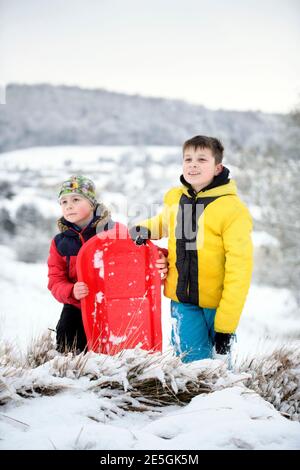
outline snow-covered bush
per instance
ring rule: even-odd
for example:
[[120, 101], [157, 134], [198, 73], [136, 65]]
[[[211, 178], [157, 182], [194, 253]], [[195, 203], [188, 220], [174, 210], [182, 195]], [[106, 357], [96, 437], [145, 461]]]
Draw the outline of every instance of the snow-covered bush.
[[10, 214], [6, 208], [2, 207], [1, 209], [0, 207], [0, 224], [1, 228], [0, 235], [0, 242], [3, 243], [8, 243], [10, 238], [15, 235], [16, 231], [16, 226], [15, 222], [11, 218]]
[[266, 400], [274, 405], [275, 408], [285, 416], [291, 419], [300, 421], [300, 347], [290, 347], [286, 346], [278, 349], [273, 352], [260, 357], [245, 360], [237, 369], [241, 372], [246, 372], [252, 376], [245, 382], [246, 386], [258, 393]]
[[77, 355], [72, 353], [60, 354], [55, 351], [50, 332], [37, 339], [30, 347], [26, 356], [22, 361], [8, 345], [0, 350], [0, 405], [12, 400], [41, 395], [50, 395], [66, 388], [75, 388], [82, 387], [102, 397], [110, 398], [114, 404], [115, 410], [144, 411], [174, 404], [182, 406], [190, 402], [192, 398], [202, 393], [209, 393], [238, 385], [244, 386], [257, 393], [273, 405], [284, 416], [293, 420], [300, 420], [300, 348], [280, 348], [269, 354], [257, 358], [244, 360], [240, 365], [235, 364], [234, 371], [229, 371], [223, 361], [215, 360], [205, 360], [187, 364], [181, 362], [180, 358], [173, 356], [170, 351], [163, 354], [153, 353], [138, 349], [124, 351], [114, 356], [109, 356], [90, 352]]

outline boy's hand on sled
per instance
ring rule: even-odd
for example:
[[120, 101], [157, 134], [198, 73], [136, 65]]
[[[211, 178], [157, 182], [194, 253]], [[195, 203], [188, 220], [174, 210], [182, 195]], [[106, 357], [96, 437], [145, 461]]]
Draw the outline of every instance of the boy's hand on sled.
[[89, 293], [88, 287], [86, 283], [82, 282], [76, 282], [74, 285], [73, 290], [73, 294], [75, 298], [75, 299], [79, 300], [87, 296]]
[[146, 244], [146, 240], [150, 239], [150, 232], [146, 227], [138, 226], [133, 226], [133, 227], [129, 229], [129, 233], [130, 237], [135, 243], [135, 244], [139, 246], [145, 244]]
[[226, 355], [230, 352], [232, 335], [229, 333], [225, 333], [215, 332], [215, 346], [216, 354], [219, 355]]
[[168, 263], [167, 258], [160, 250], [159, 253], [160, 258], [156, 260], [156, 264], [155, 265], [159, 272], [162, 280], [166, 279], [168, 272]]

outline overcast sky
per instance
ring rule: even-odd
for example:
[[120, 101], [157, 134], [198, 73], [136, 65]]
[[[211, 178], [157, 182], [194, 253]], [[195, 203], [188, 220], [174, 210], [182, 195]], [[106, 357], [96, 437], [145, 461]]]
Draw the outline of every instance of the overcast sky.
[[219, 108], [243, 110], [247, 109], [280, 112], [288, 112], [300, 99], [300, 0], [0, 0], [0, 83], [4, 85], [10, 82], [67, 84], [93, 88], [105, 88], [114, 91], [183, 99], [215, 109]]

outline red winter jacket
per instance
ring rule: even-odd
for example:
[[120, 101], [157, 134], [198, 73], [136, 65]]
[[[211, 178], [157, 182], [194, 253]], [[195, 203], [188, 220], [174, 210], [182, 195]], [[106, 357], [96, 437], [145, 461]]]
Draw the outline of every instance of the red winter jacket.
[[71, 304], [79, 308], [80, 308], [80, 300], [75, 299], [73, 295], [73, 289], [74, 285], [77, 281], [76, 268], [76, 256], [71, 256], [69, 260], [69, 270], [67, 267], [67, 256], [63, 256], [58, 252], [54, 238], [51, 243], [48, 261], [48, 276], [49, 278], [48, 287], [55, 299], [64, 304]]
[[[58, 225], [60, 232], [52, 241], [50, 248], [48, 260], [48, 287], [55, 299], [64, 304], [71, 304], [80, 309], [80, 300], [75, 299], [73, 295], [73, 289], [74, 285], [77, 281], [76, 264], [77, 255], [83, 243], [100, 231], [112, 228], [114, 224], [110, 217], [110, 213], [104, 205], [100, 204], [97, 208], [93, 219], [88, 226], [84, 228], [80, 231], [74, 224], [66, 221], [63, 217], [58, 221]], [[101, 215], [97, 215], [99, 212]]]

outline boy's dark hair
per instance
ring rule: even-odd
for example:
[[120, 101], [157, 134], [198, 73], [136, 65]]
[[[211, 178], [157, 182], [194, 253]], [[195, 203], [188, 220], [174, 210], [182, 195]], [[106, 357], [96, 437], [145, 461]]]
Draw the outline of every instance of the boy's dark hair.
[[215, 159], [215, 163], [217, 164], [222, 162], [223, 156], [224, 148], [221, 142], [221, 141], [217, 139], [217, 138], [199, 135], [187, 140], [183, 145], [183, 154], [188, 147], [193, 147], [195, 151], [199, 148], [210, 148]]

